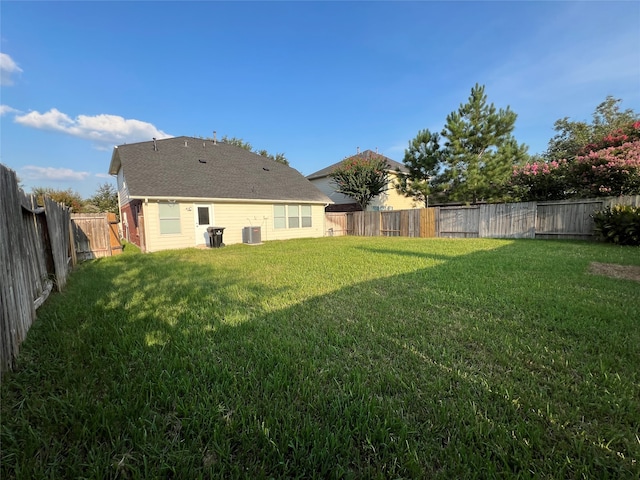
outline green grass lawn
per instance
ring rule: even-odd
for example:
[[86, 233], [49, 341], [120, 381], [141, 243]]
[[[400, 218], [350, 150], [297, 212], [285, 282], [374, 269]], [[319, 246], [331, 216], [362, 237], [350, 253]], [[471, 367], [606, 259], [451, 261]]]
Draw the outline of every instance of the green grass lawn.
[[337, 237], [269, 243], [255, 247], [238, 245], [212, 250], [186, 250], [140, 255], [129, 245], [123, 255], [82, 264], [70, 277], [66, 290], [49, 298], [23, 345], [16, 370], [2, 378], [1, 478], [513, 478], [638, 478], [640, 474], [640, 283], [588, 274], [589, 262], [640, 265], [640, 248], [578, 242]]

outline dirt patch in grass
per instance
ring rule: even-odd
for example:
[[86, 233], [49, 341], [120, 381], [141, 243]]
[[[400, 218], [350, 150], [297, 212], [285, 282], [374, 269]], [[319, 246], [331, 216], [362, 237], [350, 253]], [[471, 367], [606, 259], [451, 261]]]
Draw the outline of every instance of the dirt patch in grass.
[[640, 282], [640, 266], [621, 265], [604, 263], [592, 262], [589, 267], [588, 272], [597, 275], [602, 275], [614, 278], [621, 278]]

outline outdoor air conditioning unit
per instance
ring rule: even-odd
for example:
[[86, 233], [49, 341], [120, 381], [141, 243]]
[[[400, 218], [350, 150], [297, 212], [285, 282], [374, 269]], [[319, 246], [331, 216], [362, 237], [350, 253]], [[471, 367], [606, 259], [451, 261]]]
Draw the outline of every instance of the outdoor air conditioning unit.
[[257, 244], [261, 243], [261, 227], [257, 226], [252, 226], [243, 228], [242, 239], [243, 243], [248, 244]]

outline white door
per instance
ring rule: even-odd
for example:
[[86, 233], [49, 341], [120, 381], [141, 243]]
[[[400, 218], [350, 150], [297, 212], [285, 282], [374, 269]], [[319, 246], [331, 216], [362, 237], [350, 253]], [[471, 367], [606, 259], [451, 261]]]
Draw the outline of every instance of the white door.
[[212, 210], [211, 205], [205, 204], [194, 204], [195, 226], [195, 236], [196, 238], [195, 245], [209, 245], [209, 235], [206, 228], [213, 226]]

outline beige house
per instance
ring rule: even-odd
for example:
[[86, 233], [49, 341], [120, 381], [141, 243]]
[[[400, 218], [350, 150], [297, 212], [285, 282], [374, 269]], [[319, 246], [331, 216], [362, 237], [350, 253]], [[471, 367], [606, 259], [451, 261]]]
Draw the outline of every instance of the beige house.
[[373, 199], [371, 203], [367, 206], [367, 211], [406, 210], [404, 209], [422, 208], [425, 206], [411, 198], [406, 197], [395, 189], [393, 185], [397, 177], [397, 168], [402, 172], [406, 171], [404, 165], [389, 158], [370, 150], [366, 150], [362, 152], [331, 165], [305, 177], [327, 196], [331, 199], [332, 203], [327, 208], [327, 212], [341, 212], [356, 211], [360, 210], [359, 205], [351, 198], [336, 191], [336, 187], [329, 175], [344, 162], [358, 157], [363, 158], [382, 157], [389, 165], [389, 181], [387, 190]]
[[[183, 136], [149, 142], [121, 145], [114, 149], [108, 173], [117, 176], [121, 217], [124, 238], [148, 252], [179, 248], [214, 246], [219, 239], [225, 244], [250, 243], [297, 238], [320, 237], [325, 233], [325, 207], [333, 202], [295, 169], [236, 146], [219, 142]], [[223, 236], [209, 234], [212, 227]]]

